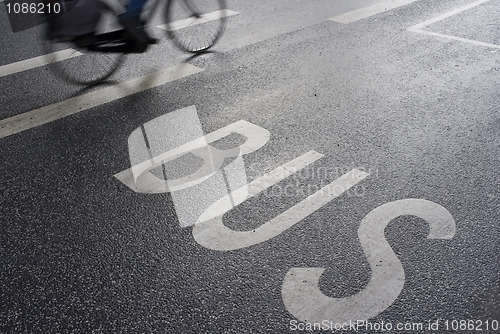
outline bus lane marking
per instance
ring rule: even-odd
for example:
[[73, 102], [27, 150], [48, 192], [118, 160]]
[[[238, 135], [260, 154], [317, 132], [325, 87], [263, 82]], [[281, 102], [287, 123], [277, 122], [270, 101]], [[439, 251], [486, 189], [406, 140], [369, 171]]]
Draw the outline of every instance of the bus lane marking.
[[[129, 139], [129, 151], [132, 167], [114, 175], [135, 192], [144, 193], [172, 192], [172, 197], [181, 228], [193, 225], [192, 233], [194, 240], [200, 245], [213, 251], [231, 251], [250, 247], [274, 238], [326, 205], [370, 175], [358, 169], [353, 169], [285, 211], [253, 230], [243, 231], [234, 230], [224, 225], [222, 216], [236, 207], [324, 157], [321, 153], [312, 150], [282, 165], [250, 182], [246, 182], [246, 173], [242, 155], [257, 151], [270, 140], [270, 131], [243, 120], [238, 121], [204, 136], [194, 105], [164, 115], [143, 125], [134, 132], [137, 138]], [[343, 298], [331, 298], [323, 294], [319, 288], [319, 281], [326, 268], [290, 268], [284, 278], [281, 291], [283, 302], [288, 312], [301, 322], [310, 323], [344, 323], [368, 320], [380, 314], [396, 301], [402, 290], [406, 279], [403, 266], [385, 238], [385, 229], [392, 220], [401, 216], [415, 216], [426, 221], [430, 228], [427, 239], [451, 239], [456, 233], [455, 221], [449, 211], [440, 205], [424, 199], [404, 199], [384, 204], [370, 211], [361, 222], [358, 232], [360, 242], [371, 269], [370, 280], [363, 290], [352, 296]], [[204, 161], [203, 166], [189, 175], [170, 180], [160, 178], [150, 173], [152, 169], [189, 153], [194, 154]], [[177, 135], [170, 144], [164, 137], [170, 133], [167, 125], [179, 124], [180, 119], [196, 129], [183, 139], [176, 141]], [[243, 143], [225, 150], [217, 149], [209, 144], [234, 133], [247, 137]], [[223, 168], [223, 161], [228, 158], [234, 159]], [[144, 161], [144, 157], [151, 156], [154, 151], [158, 155]], [[191, 192], [186, 197], [182, 195], [188, 188]]]

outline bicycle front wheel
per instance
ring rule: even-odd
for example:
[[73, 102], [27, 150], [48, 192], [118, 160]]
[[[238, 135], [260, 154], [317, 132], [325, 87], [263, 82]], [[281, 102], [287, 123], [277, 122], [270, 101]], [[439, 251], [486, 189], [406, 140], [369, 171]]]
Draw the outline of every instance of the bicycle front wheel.
[[222, 35], [225, 25], [226, 17], [225, 0], [170, 0], [166, 7], [166, 23], [165, 27], [169, 36], [173, 41], [181, 50], [193, 53], [197, 53], [205, 51], [214, 45]]

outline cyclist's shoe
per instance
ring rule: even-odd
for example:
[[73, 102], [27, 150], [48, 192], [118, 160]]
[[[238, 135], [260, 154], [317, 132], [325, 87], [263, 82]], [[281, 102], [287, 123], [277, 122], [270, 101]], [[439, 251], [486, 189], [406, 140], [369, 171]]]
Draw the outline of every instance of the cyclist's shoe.
[[150, 44], [155, 44], [159, 41], [157, 39], [152, 37], [148, 34], [144, 28], [144, 22], [119, 15], [119, 21], [125, 29], [126, 34], [125, 39], [129, 41], [131, 47], [129, 53], [141, 53], [146, 51]]
[[119, 15], [119, 20], [120, 24], [124, 27], [130, 38], [135, 42], [139, 44], [146, 43], [147, 45], [152, 38], [145, 30], [143, 24], [138, 20], [133, 19], [128, 17], [124, 17], [123, 15]]
[[[148, 37], [148, 44], [152, 45], [155, 44], [156, 44], [160, 41], [157, 38], [153, 37], [146, 32], [146, 34]], [[140, 23], [140, 27], [144, 30], [145, 25], [146, 27], [146, 22], [141, 20]]]

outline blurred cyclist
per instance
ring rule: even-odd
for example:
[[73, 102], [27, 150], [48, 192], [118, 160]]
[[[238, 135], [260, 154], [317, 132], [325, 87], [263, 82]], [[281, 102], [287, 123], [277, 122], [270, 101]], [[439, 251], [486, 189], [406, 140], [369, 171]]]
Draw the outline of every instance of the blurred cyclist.
[[[95, 42], [94, 34], [100, 15], [100, 6], [98, 0], [68, 0], [61, 2], [65, 5], [64, 15], [49, 15], [49, 22], [51, 27], [49, 39], [57, 39], [72, 40], [79, 47], [86, 47]], [[156, 44], [156, 39], [149, 36], [144, 28], [144, 23], [140, 19], [143, 8], [147, 0], [131, 0], [125, 8], [125, 12], [118, 17], [120, 23], [125, 29], [127, 33], [126, 39], [133, 43], [135, 52], [141, 52], [145, 50], [149, 44]]]

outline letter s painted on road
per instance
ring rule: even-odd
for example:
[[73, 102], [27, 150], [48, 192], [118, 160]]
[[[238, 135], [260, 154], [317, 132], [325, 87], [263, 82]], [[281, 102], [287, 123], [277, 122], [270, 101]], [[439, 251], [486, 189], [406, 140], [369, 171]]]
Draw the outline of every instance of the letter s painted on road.
[[282, 291], [283, 300], [288, 311], [301, 321], [311, 323], [319, 322], [326, 319], [336, 323], [370, 319], [378, 315], [388, 307], [396, 300], [403, 288], [405, 276], [401, 263], [385, 239], [384, 231], [389, 222], [400, 216], [407, 215], [417, 216], [428, 222], [430, 229], [427, 239], [449, 239], [454, 236], [456, 229], [455, 221], [447, 209], [433, 202], [421, 199], [404, 199], [381, 205], [370, 212], [362, 221], [358, 231], [358, 235], [365, 254], [370, 265], [372, 273], [371, 279], [365, 288], [355, 295], [344, 298], [331, 298], [323, 294], [318, 287], [320, 277], [325, 268], [293, 268], [289, 270], [284, 280]]

